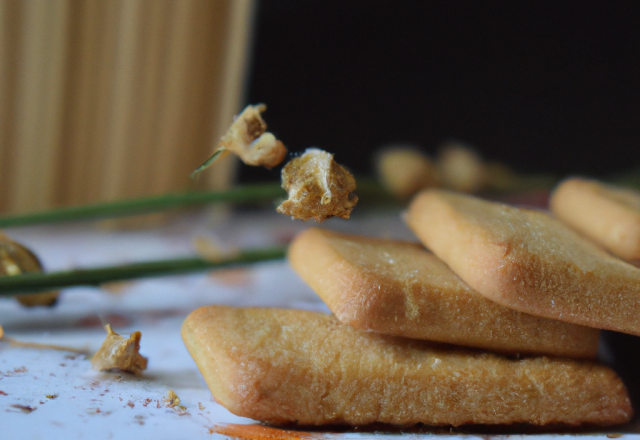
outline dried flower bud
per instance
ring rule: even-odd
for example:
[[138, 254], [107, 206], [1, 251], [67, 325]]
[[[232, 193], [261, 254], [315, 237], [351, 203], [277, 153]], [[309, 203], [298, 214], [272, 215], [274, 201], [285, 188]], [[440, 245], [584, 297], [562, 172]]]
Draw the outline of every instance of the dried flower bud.
[[358, 199], [352, 192], [356, 189], [356, 182], [352, 175], [335, 161], [332, 154], [316, 148], [309, 148], [300, 156], [292, 159], [282, 170], [282, 187], [287, 191], [289, 198], [278, 207], [276, 211], [305, 221], [314, 218], [318, 223], [334, 216], [348, 219], [352, 210]]
[[171, 389], [168, 392], [168, 397], [164, 399], [166, 403], [166, 407], [171, 408], [175, 407], [180, 405], [181, 401], [180, 399], [175, 392]]
[[401, 199], [406, 198], [425, 188], [437, 186], [439, 182], [439, 173], [437, 168], [431, 159], [421, 152], [413, 148], [409, 147], [398, 146], [396, 147], [389, 147], [383, 150], [377, 155], [376, 164], [377, 172], [383, 186], [391, 193]]
[[469, 193], [474, 193], [484, 188], [487, 180], [487, 173], [485, 165], [479, 155], [471, 148], [462, 144], [456, 143], [448, 143], [442, 147], [438, 159], [438, 164], [443, 184], [446, 187], [458, 191]]
[[127, 340], [112, 330], [111, 326], [108, 324], [104, 326], [107, 333], [107, 337], [98, 351], [91, 359], [92, 368], [99, 371], [117, 369], [133, 373], [139, 375], [147, 366], [147, 359], [139, 354], [141, 334], [142, 333], [138, 331], [131, 333]]
[[[38, 273], [42, 272], [42, 265], [38, 258], [28, 249], [22, 245], [9, 239], [6, 235], [0, 233], [0, 276], [12, 276], [27, 273]], [[59, 292], [45, 292], [23, 295], [19, 295], [15, 297], [22, 305], [30, 307], [33, 306], [51, 306], [56, 304]]]
[[263, 166], [270, 169], [280, 164], [288, 151], [281, 141], [277, 140], [272, 133], [266, 132], [267, 126], [260, 113], [266, 111], [266, 104], [254, 105], [250, 105], [245, 108], [240, 115], [234, 118], [234, 121], [226, 133], [221, 139], [218, 147], [211, 157], [192, 173], [193, 177], [208, 167], [216, 160], [223, 157], [231, 152], [237, 155], [246, 165], [255, 166]]

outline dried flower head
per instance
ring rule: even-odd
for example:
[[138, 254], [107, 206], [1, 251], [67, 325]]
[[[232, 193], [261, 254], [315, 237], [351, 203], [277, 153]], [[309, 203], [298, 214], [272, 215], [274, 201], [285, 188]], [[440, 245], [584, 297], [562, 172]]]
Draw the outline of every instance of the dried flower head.
[[[38, 273], [42, 272], [42, 267], [41, 263], [35, 254], [21, 244], [11, 240], [5, 235], [0, 232], [0, 276], [12, 276], [27, 273]], [[30, 307], [33, 306], [51, 306], [55, 304], [59, 295], [57, 291], [16, 296], [16, 298], [22, 305]]]
[[487, 177], [487, 172], [485, 164], [482, 159], [475, 150], [470, 147], [460, 143], [454, 142], [450, 142], [441, 147], [438, 159], [440, 172], [444, 186], [457, 191], [471, 193], [477, 192], [485, 188]]
[[356, 183], [353, 176], [333, 159], [333, 155], [322, 150], [314, 148], [309, 148], [302, 155], [291, 160], [282, 170], [282, 187], [287, 191], [289, 198], [278, 207], [276, 211], [305, 221], [314, 218], [318, 223], [334, 216], [348, 219], [353, 208], [357, 204], [358, 197], [352, 193], [356, 188]]
[[237, 155], [246, 165], [255, 166], [263, 166], [270, 169], [280, 164], [288, 151], [281, 141], [277, 140], [273, 134], [266, 131], [267, 125], [260, 114], [266, 110], [266, 105], [260, 104], [258, 105], [249, 105], [237, 116], [225, 135], [221, 138], [218, 148], [211, 157], [191, 175], [195, 175], [205, 169], [215, 161], [231, 152]]
[[100, 371], [116, 369], [141, 375], [141, 371], [146, 369], [147, 365], [147, 359], [139, 354], [141, 334], [142, 333], [138, 331], [131, 333], [128, 339], [121, 336], [112, 330], [111, 326], [108, 324], [104, 326], [107, 333], [107, 337], [98, 351], [91, 359], [92, 369]]
[[170, 408], [181, 405], [180, 404], [180, 399], [175, 392], [171, 389], [168, 391], [168, 395], [166, 399], [165, 397], [166, 406]]
[[403, 199], [410, 197], [422, 189], [437, 186], [440, 180], [439, 172], [434, 162], [426, 155], [417, 149], [411, 147], [398, 145], [388, 147], [377, 154], [376, 163], [377, 172], [381, 182], [388, 191], [398, 198]]

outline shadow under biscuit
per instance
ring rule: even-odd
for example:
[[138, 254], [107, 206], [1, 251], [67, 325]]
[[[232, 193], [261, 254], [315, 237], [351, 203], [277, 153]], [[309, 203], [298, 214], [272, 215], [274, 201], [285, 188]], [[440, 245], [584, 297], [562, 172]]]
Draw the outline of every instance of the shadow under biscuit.
[[640, 420], [640, 413], [637, 411], [640, 406], [640, 369], [640, 337], [619, 332], [603, 330], [601, 333], [601, 349], [599, 355], [600, 360], [611, 367], [621, 378], [627, 387], [633, 407], [636, 411], [632, 424], [638, 427]]

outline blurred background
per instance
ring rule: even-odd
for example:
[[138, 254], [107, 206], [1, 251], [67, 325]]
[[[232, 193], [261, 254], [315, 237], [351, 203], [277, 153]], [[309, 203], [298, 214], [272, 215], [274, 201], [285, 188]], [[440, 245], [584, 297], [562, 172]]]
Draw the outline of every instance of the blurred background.
[[[486, 159], [503, 161], [518, 171], [603, 176], [640, 166], [640, 83], [640, 2], [545, 1], [497, 2], [447, 1], [263, 0], [0, 0], [0, 212], [23, 211], [189, 189], [194, 185], [188, 174], [209, 155], [234, 115], [247, 103], [266, 102], [268, 127], [294, 152], [314, 145], [335, 153], [336, 159], [360, 175], [372, 173], [372, 153], [387, 143], [410, 143], [433, 155], [443, 141], [456, 139], [473, 146]], [[228, 162], [203, 175], [201, 188], [221, 188], [235, 177], [241, 181], [278, 180], [279, 171], [234, 166]]]
[[[474, 146], [486, 159], [503, 161], [520, 171], [604, 175], [640, 165], [640, 3], [631, 1], [521, 1], [517, 2], [429, 1], [308, 1], [264, 0], [259, 3], [249, 96], [250, 100], [269, 102], [268, 123], [292, 149], [316, 145], [336, 153], [336, 157], [358, 173], [371, 171], [370, 151], [383, 144], [400, 142], [416, 144], [433, 155], [441, 142], [454, 138]], [[242, 169], [242, 177], [250, 178], [254, 170]]]
[[[248, 71], [247, 66], [256, 2], [248, 0], [0, 0], [0, 212], [16, 212], [185, 190], [195, 185], [189, 175], [210, 153], [242, 105]], [[200, 187], [220, 188], [232, 181], [233, 160], [201, 178]]]

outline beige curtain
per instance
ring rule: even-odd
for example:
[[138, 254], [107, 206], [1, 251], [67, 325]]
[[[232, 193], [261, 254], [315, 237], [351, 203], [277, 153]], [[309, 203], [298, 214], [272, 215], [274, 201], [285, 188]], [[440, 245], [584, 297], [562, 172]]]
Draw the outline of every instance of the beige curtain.
[[[252, 0], [0, 0], [0, 212], [25, 212], [56, 206], [135, 197], [189, 189], [195, 185], [188, 176], [209, 154], [241, 104], [254, 4]], [[221, 188], [232, 180], [234, 162], [226, 161], [208, 173], [200, 184], [212, 188]]]

